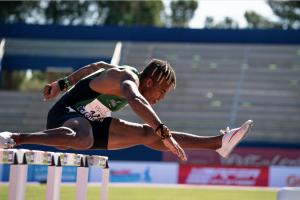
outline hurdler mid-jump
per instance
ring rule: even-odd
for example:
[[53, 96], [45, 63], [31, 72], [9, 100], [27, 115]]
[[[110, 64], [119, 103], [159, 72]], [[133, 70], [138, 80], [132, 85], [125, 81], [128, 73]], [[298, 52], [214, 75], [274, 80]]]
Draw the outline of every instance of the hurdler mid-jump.
[[[221, 156], [226, 158], [237, 144], [248, 135], [253, 124], [252, 120], [248, 120], [239, 128], [229, 130], [221, 131], [222, 134], [210, 137], [198, 136], [191, 134], [171, 131], [162, 122], [151, 107], [160, 100], [164, 100], [165, 95], [176, 85], [176, 78], [174, 70], [166, 61], [152, 60], [144, 70], [139, 73], [135, 68], [128, 66], [117, 66], [101, 62], [91, 64], [82, 68], [65, 78], [46, 85], [44, 89], [44, 100], [55, 98], [62, 90], [67, 90], [64, 94], [49, 111], [47, 122], [47, 130], [34, 133], [16, 133], [4, 132], [0, 133], [0, 148], [8, 148], [23, 144], [35, 144], [51, 146], [61, 149], [72, 149], [76, 150], [95, 149], [106, 149], [111, 150], [127, 148], [133, 146], [142, 144], [150, 148], [161, 151], [171, 150], [173, 153], [178, 155], [183, 160], [187, 160], [183, 149], [203, 149], [216, 150]], [[111, 112], [116, 112], [122, 110], [128, 103], [134, 111], [146, 124], [131, 123], [121, 119], [111, 118]]]

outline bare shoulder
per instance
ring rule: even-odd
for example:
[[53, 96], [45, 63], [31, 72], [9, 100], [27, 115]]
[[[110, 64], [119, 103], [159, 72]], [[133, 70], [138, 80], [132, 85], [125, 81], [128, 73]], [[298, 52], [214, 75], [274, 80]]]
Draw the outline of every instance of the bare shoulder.
[[139, 85], [139, 81], [138, 76], [131, 71], [132, 70], [126, 69], [113, 68], [109, 70], [102, 73], [91, 81], [90, 84], [91, 89], [100, 93], [109, 94], [119, 96], [115, 91], [119, 91], [120, 90], [120, 86], [124, 81], [128, 80], [134, 82], [137, 86]]
[[116, 68], [119, 66], [114, 65], [101, 61], [99, 62], [98, 62], [91, 64], [93, 66], [98, 68], [99, 69], [104, 68], [105, 69]]
[[139, 78], [134, 72], [129, 69], [121, 69], [120, 72], [120, 81], [130, 80], [136, 82], [140, 79]]
[[110, 77], [110, 78], [115, 80], [118, 84], [118, 85], [127, 80], [129, 80], [135, 82], [138, 86], [139, 84], [139, 78], [134, 72], [129, 69], [124, 69], [114, 68], [105, 72], [105, 76]]

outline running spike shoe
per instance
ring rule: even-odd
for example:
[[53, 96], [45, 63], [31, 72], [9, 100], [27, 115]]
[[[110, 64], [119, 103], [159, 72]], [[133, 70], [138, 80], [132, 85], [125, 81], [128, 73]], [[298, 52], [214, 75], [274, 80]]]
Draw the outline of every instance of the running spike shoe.
[[0, 135], [0, 148], [13, 148], [16, 144], [16, 142], [13, 142], [15, 141], [11, 138], [13, 134], [14, 133], [6, 132], [1, 132]]
[[238, 144], [248, 135], [253, 125], [253, 121], [251, 120], [249, 120], [243, 124], [240, 128], [232, 129], [230, 131], [229, 127], [224, 131], [225, 130], [220, 130], [220, 132], [224, 135], [222, 139], [222, 147], [216, 150], [222, 157], [227, 158], [232, 151], [236, 146]]

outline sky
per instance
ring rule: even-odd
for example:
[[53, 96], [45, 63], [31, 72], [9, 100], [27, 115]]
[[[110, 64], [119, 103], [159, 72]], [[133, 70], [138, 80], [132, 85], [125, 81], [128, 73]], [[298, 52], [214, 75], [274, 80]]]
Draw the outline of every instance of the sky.
[[[214, 22], [217, 23], [224, 20], [223, 19], [227, 16], [232, 18], [233, 20], [238, 22], [240, 28], [246, 27], [247, 23], [244, 17], [244, 13], [247, 11], [254, 11], [258, 13], [268, 19], [272, 21], [278, 21], [278, 19], [273, 13], [269, 5], [265, 1], [261, 0], [254, 0], [250, 1], [244, 0], [234, 0], [230, 1], [226, 0], [206, 0], [204, 1], [198, 1], [198, 7], [194, 14], [194, 18], [190, 21], [189, 26], [191, 28], [204, 28], [204, 24], [206, 16], [210, 16], [214, 18]], [[168, 14], [171, 12], [169, 8], [170, 2], [169, 0], [163, 0], [166, 7], [166, 11]]]

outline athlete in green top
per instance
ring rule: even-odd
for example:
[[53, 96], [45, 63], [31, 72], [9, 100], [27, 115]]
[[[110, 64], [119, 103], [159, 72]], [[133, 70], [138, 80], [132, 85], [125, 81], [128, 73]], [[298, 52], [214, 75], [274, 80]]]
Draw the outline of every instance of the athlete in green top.
[[[75, 149], [79, 150], [88, 149], [107, 149], [109, 150], [120, 149], [142, 144], [153, 149], [163, 151], [170, 150], [179, 156], [183, 160], [187, 160], [183, 149], [205, 149], [216, 150], [222, 157], [227, 157], [236, 145], [247, 136], [253, 124], [252, 120], [248, 120], [242, 127], [230, 130], [228, 127], [225, 131], [221, 130], [221, 135], [210, 137], [203, 137], [185, 133], [170, 131], [161, 121], [150, 105], [156, 104], [160, 100], [164, 100], [165, 95], [176, 85], [176, 78], [174, 70], [166, 61], [152, 60], [143, 71], [139, 74], [135, 68], [127, 66], [120, 67], [102, 62], [95, 63], [84, 67], [73, 73], [63, 80], [46, 85], [44, 89], [44, 100], [55, 98], [62, 89], [69, 89], [51, 109], [48, 114], [47, 125], [47, 130], [35, 133], [16, 133], [4, 132], [0, 133], [0, 148], [7, 148], [22, 144], [36, 144], [53, 146], [59, 149]], [[133, 110], [146, 124], [140, 124], [128, 122], [127, 121], [110, 117], [110, 113], [121, 110], [127, 103], [131, 106]]]

